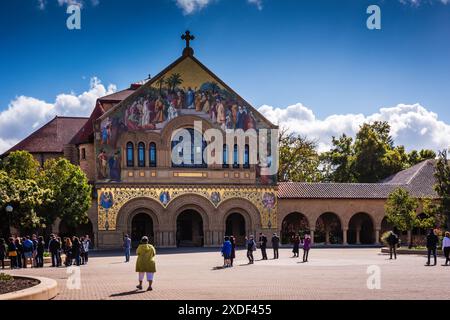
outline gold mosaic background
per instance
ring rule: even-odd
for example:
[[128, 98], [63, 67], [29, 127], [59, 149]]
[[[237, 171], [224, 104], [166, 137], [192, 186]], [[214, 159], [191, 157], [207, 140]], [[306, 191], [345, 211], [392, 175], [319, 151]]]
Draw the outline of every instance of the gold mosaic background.
[[[226, 200], [234, 198], [239, 199], [246, 199], [256, 206], [260, 214], [262, 227], [264, 229], [270, 229], [277, 226], [277, 200], [275, 188], [242, 188], [238, 189], [234, 188], [181, 188], [177, 187], [149, 188], [143, 188], [102, 188], [98, 190], [98, 230], [103, 231], [112, 231], [116, 230], [117, 215], [122, 207], [131, 200], [137, 198], [149, 198], [158, 202], [165, 208], [178, 197], [183, 195], [190, 194], [200, 195], [212, 203], [213, 206], [217, 208], [220, 204]], [[114, 201], [112, 207], [106, 211], [101, 205], [101, 195], [105, 192], [110, 192], [113, 196]], [[274, 199], [273, 208], [268, 208], [263, 201], [265, 195], [273, 195]], [[164, 204], [160, 201], [160, 195], [164, 192], [168, 192], [170, 196], [170, 201]], [[220, 193], [220, 201], [212, 201], [212, 193]]]

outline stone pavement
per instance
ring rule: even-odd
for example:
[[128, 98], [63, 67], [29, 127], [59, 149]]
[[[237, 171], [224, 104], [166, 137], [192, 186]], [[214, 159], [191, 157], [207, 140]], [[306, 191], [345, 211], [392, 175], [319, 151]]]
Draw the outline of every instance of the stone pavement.
[[[313, 299], [449, 299], [450, 285], [450, 267], [442, 267], [443, 259], [439, 258], [437, 267], [425, 267], [426, 257], [415, 255], [402, 255], [396, 260], [389, 260], [387, 255], [381, 254], [380, 249], [368, 248], [366, 249], [312, 249], [310, 253], [310, 262], [303, 264], [299, 258], [291, 258], [291, 249], [280, 249], [280, 260], [256, 261], [254, 265], [247, 265], [246, 252], [238, 250], [234, 268], [219, 269], [223, 261], [218, 251], [209, 249], [187, 250], [178, 249], [158, 251], [157, 262], [158, 271], [155, 276], [154, 292], [136, 292], [137, 276], [134, 270], [136, 256], [132, 258], [130, 263], [125, 263], [120, 253], [94, 253], [87, 266], [81, 266], [81, 290], [69, 289], [67, 285], [68, 274], [66, 268], [54, 268], [15, 270], [16, 275], [34, 275], [52, 278], [58, 281], [60, 292], [56, 300], [137, 299], [186, 299], [190, 300], [223, 299], [227, 300], [244, 299], [258, 300]], [[367, 288], [367, 268], [371, 265], [379, 266], [381, 273], [381, 290], [371, 290]], [[256, 260], [260, 258], [259, 250], [255, 255]], [[273, 253], [269, 250], [269, 259]]]

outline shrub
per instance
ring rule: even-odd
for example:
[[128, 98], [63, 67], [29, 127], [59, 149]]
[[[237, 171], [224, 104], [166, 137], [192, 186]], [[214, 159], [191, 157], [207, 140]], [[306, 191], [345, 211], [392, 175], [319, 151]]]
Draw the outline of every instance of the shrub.
[[3, 273], [0, 273], [0, 282], [12, 281], [14, 280], [13, 276]]

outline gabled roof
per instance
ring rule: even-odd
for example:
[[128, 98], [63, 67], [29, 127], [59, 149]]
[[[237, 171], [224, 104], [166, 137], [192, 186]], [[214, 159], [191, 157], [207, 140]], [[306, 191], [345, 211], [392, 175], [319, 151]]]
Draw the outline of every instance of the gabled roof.
[[84, 125], [88, 119], [83, 117], [56, 117], [50, 121], [24, 139], [4, 153], [4, 155], [8, 154], [14, 151], [23, 150], [33, 153], [62, 153], [65, 145], [69, 143], [72, 138], [80, 129]]
[[183, 55], [155, 76], [133, 92], [119, 103], [104, 113], [101, 117], [101, 120], [112, 114], [116, 110], [122, 106], [128, 99], [132, 99], [140, 94], [140, 92], [144, 87], [151, 86], [156, 83], [162, 77], [168, 72], [182, 62], [187, 59], [191, 59], [203, 69], [207, 73], [229, 92], [236, 96], [239, 100], [243, 101], [246, 105], [250, 106], [257, 115], [271, 128], [279, 128], [264, 117], [260, 112], [244, 99], [235, 91], [231, 88], [225, 83], [215, 74], [197, 59], [194, 57], [192, 52], [186, 51], [188, 52], [183, 52]]
[[406, 170], [400, 172], [378, 183], [279, 183], [278, 192], [278, 198], [291, 199], [387, 199], [390, 193], [398, 188], [403, 188], [409, 191], [413, 197], [422, 198], [428, 197], [436, 199], [439, 198], [434, 189], [434, 185], [436, 182], [434, 175], [434, 160], [427, 160]]

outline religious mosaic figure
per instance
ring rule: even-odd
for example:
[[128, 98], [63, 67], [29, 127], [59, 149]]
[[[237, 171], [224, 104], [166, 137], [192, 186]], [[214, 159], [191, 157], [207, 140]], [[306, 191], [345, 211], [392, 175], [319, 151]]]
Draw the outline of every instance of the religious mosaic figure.
[[168, 109], [168, 113], [167, 120], [170, 121], [178, 116], [178, 112], [177, 110], [171, 102]]
[[114, 155], [110, 157], [108, 161], [110, 173], [110, 179], [113, 181], [120, 181], [121, 179], [121, 163], [120, 150], [119, 150], [114, 153]]
[[99, 170], [98, 171], [98, 175], [99, 179], [106, 179], [107, 177], [107, 155], [104, 149], [103, 148], [100, 152], [100, 153], [97, 158], [98, 160], [98, 166]]
[[103, 209], [107, 210], [111, 208], [113, 205], [114, 204], [112, 192], [106, 191], [107, 192], [102, 192], [100, 196], [100, 205]]
[[101, 144], [104, 145], [108, 145], [110, 144], [111, 132], [112, 123], [110, 118], [108, 117], [102, 122], [101, 127]]
[[220, 203], [221, 199], [220, 193], [218, 192], [212, 192], [211, 194], [211, 198], [212, 204], [213, 202], [216, 207], [219, 203]]
[[170, 201], [170, 195], [168, 191], [163, 191], [163, 193], [162, 191], [160, 195], [159, 199], [160, 197], [160, 201], [165, 207]]
[[188, 87], [188, 89], [186, 93], [186, 108], [189, 109], [193, 109], [195, 108], [194, 104], [195, 98], [195, 94], [191, 87]]
[[268, 192], [264, 193], [262, 201], [265, 208], [268, 209], [274, 209], [275, 207], [276, 197], [274, 193], [266, 193]]

